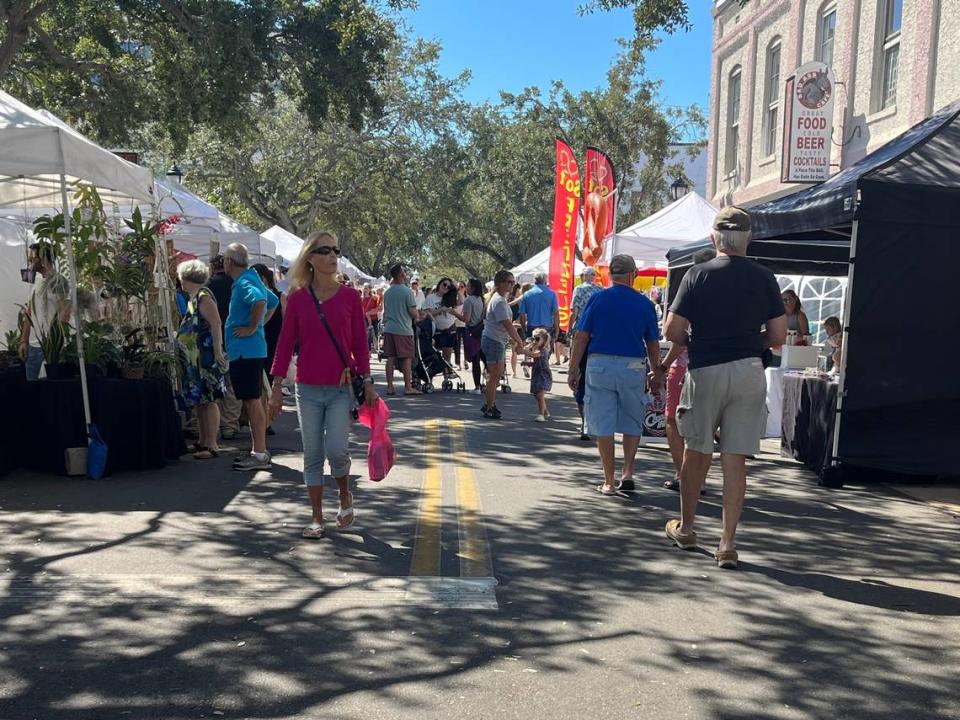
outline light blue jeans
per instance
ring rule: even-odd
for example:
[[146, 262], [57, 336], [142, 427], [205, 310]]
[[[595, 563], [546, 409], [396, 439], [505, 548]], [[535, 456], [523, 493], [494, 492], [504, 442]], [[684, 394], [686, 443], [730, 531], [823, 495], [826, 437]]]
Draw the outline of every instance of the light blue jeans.
[[[304, 456], [304, 481], [307, 486], [317, 486], [336, 487], [335, 478], [348, 475], [351, 467], [349, 452], [349, 432], [352, 421], [351, 412], [352, 403], [349, 387], [298, 384], [296, 386], [296, 398]], [[329, 460], [332, 476], [324, 476], [324, 460]]]
[[44, 357], [42, 349], [31, 345], [28, 349], [27, 357], [25, 362], [26, 374], [27, 381], [35, 381], [39, 380], [39, 375], [44, 362]]

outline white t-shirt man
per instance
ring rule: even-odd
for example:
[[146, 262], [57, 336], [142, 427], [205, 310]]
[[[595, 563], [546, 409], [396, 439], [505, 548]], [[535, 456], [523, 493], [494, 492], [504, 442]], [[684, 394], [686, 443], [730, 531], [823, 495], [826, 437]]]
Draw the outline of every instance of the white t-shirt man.
[[65, 280], [54, 272], [48, 277], [40, 276], [33, 290], [29, 304], [32, 330], [30, 334], [30, 345], [38, 349], [41, 345], [41, 337], [48, 335], [54, 319], [56, 318], [65, 302], [65, 298], [58, 294], [54, 288], [65, 285]]

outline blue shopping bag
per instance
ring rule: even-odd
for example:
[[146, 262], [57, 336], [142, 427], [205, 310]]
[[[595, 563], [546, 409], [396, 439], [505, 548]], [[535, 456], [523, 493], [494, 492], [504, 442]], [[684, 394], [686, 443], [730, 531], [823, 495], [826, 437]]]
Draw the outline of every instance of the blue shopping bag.
[[98, 480], [102, 478], [104, 474], [107, 461], [108, 451], [108, 447], [95, 424], [89, 424], [89, 436], [90, 440], [88, 449], [87, 460], [87, 474], [91, 479]]

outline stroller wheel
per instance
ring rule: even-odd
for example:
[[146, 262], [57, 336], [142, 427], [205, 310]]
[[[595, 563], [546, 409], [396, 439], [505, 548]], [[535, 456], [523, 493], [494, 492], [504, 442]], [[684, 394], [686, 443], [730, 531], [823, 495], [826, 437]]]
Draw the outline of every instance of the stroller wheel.
[[422, 390], [423, 394], [430, 394], [432, 393], [434, 389], [432, 385], [433, 384], [424, 383]]
[[447, 392], [453, 389], [453, 385], [451, 381], [446, 380], [442, 383], [441, 387], [442, 391]]
[[512, 391], [511, 386], [507, 385], [503, 385], [501, 389], [502, 393], [506, 394], [510, 394]]

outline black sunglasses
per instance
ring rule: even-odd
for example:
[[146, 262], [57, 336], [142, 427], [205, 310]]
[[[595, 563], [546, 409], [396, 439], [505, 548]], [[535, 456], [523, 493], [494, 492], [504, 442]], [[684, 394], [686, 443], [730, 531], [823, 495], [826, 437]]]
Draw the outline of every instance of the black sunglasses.
[[335, 246], [318, 246], [312, 250], [310, 254], [323, 255], [329, 255], [331, 252], [338, 256], [340, 255], [340, 248]]

